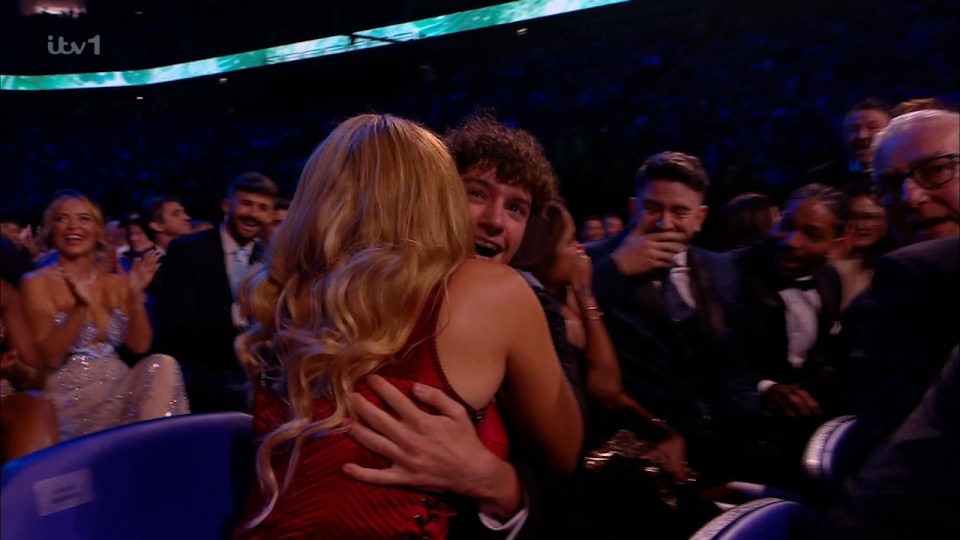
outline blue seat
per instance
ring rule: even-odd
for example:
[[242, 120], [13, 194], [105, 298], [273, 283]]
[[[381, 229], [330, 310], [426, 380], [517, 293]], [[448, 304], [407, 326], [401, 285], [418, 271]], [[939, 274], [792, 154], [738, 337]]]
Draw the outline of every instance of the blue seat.
[[842, 466], [842, 459], [845, 443], [855, 424], [856, 416], [848, 415], [834, 418], [826, 422], [816, 430], [807, 444], [803, 457], [803, 463], [805, 470], [810, 477], [823, 482], [830, 487], [836, 486], [846, 476]]
[[702, 527], [692, 536], [690, 540], [800, 540], [822, 538], [825, 532], [825, 524], [822, 518], [806, 506], [798, 502], [768, 497], [755, 500], [736, 506], [717, 516]]
[[215, 413], [172, 417], [127, 425], [69, 441], [8, 463], [3, 469], [2, 480], [0, 535], [5, 539], [109, 540], [120, 539], [208, 540], [229, 537], [242, 511], [253, 476], [254, 440], [252, 434], [252, 416], [241, 413]]

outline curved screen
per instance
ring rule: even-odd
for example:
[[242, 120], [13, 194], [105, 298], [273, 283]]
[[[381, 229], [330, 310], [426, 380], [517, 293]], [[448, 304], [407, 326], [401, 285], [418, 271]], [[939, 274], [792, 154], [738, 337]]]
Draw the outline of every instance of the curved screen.
[[48, 75], [0, 75], [0, 90], [53, 90], [116, 87], [148, 85], [214, 75], [270, 65], [316, 58], [410, 41], [435, 37], [513, 23], [625, 2], [630, 0], [520, 0], [503, 4], [362, 31], [351, 35], [339, 35], [212, 58], [141, 70]]

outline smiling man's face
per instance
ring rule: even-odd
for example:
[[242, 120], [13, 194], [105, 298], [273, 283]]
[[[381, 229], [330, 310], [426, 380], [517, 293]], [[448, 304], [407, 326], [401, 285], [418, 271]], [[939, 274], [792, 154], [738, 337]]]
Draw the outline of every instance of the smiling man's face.
[[479, 163], [469, 168], [461, 175], [468, 199], [477, 255], [481, 258], [503, 263], [508, 263], [519, 247], [523, 237], [532, 206], [532, 199], [528, 189], [520, 186], [502, 183], [497, 176], [497, 167]]

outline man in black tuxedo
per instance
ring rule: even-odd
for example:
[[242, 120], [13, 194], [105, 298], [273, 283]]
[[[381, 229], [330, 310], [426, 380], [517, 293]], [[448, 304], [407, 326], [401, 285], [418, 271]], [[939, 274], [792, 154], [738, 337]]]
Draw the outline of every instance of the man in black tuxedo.
[[162, 351], [176, 357], [183, 369], [192, 412], [205, 412], [248, 409], [247, 377], [237, 360], [234, 350], [234, 340], [245, 324], [235, 300], [239, 283], [262, 258], [262, 246], [255, 241], [267, 220], [272, 218], [273, 203], [277, 193], [276, 185], [263, 174], [243, 173], [232, 180], [222, 205], [224, 219], [221, 226], [176, 239], [169, 245], [163, 264], [163, 293], [156, 301], [159, 321], [163, 338]]
[[676, 152], [664, 152], [652, 156], [641, 166], [637, 179], [637, 209], [631, 229], [616, 237], [586, 246], [595, 263], [593, 286], [619, 359], [625, 391], [685, 437], [690, 464], [709, 482], [729, 480], [744, 456], [741, 446], [755, 425], [759, 400], [743, 365], [736, 330], [738, 291], [738, 274], [731, 258], [690, 246], [691, 239], [700, 230], [708, 210], [703, 203], [709, 180], [699, 158]]
[[853, 472], [878, 444], [882, 443], [907, 417], [917, 405], [956, 344], [960, 319], [960, 240], [957, 233], [960, 222], [960, 114], [941, 110], [923, 110], [896, 117], [878, 138], [875, 157], [876, 186], [882, 202], [893, 210], [909, 205], [907, 225], [928, 240], [894, 251], [878, 260], [870, 290], [850, 308], [861, 322], [856, 333], [860, 346], [850, 360], [850, 370], [854, 389], [856, 421], [844, 461], [846, 471]]
[[838, 271], [826, 261], [843, 243], [849, 211], [849, 198], [836, 189], [820, 184], [809, 184], [790, 194], [780, 221], [764, 239], [737, 253], [743, 287], [743, 332], [750, 337], [743, 342], [747, 365], [753, 376], [765, 414], [768, 449], [767, 482], [796, 487], [806, 479], [800, 466], [803, 449], [818, 425], [844, 410], [844, 396], [834, 368], [834, 343], [840, 327], [841, 281]]

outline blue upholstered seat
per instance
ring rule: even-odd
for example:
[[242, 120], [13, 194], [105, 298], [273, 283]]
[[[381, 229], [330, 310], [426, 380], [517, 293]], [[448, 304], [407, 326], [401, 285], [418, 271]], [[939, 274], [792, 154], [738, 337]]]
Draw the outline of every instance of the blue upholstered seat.
[[253, 475], [253, 456], [252, 417], [242, 413], [214, 413], [167, 418], [127, 425], [66, 442], [9, 463], [2, 470], [2, 538], [11, 540], [42, 539], [73, 540], [149, 539], [208, 540], [229, 537], [242, 510]]

